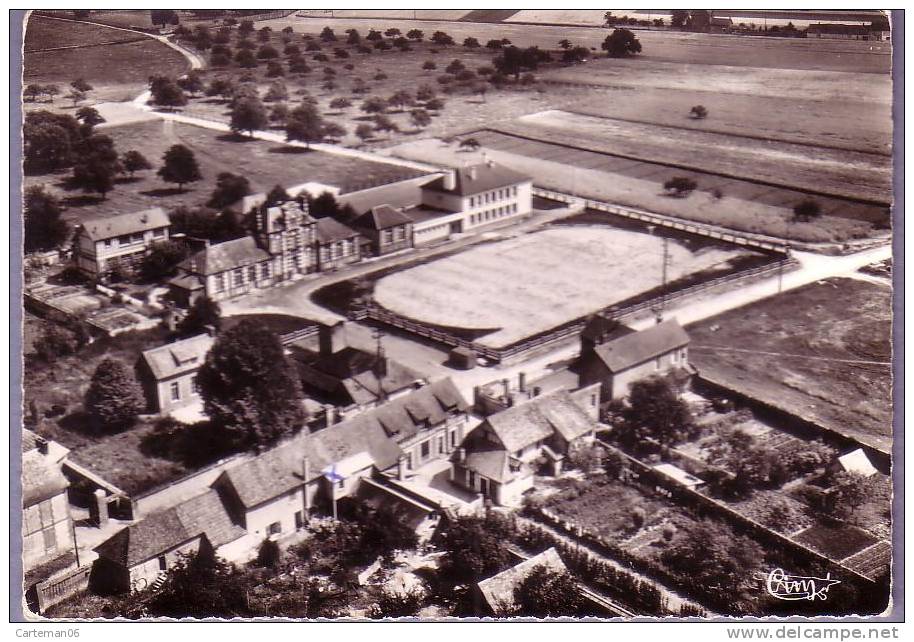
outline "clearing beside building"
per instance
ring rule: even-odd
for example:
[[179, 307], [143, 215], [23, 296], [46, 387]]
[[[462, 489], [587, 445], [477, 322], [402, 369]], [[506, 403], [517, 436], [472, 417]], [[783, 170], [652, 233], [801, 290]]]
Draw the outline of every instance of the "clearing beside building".
[[690, 351], [691, 361], [703, 374], [744, 394], [785, 410], [884, 451], [890, 450], [892, 442], [891, 345], [891, 287], [855, 279], [827, 279], [708, 319], [687, 328], [692, 340]]

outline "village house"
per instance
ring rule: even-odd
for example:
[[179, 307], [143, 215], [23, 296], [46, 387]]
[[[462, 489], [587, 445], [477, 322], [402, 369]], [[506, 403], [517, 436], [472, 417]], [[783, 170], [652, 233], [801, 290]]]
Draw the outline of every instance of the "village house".
[[170, 220], [163, 208], [153, 208], [146, 210], [86, 221], [81, 224], [75, 233], [74, 254], [77, 268], [88, 278], [106, 281], [114, 269], [135, 270], [153, 244], [169, 239]]
[[351, 411], [368, 408], [412, 391], [418, 383], [426, 381], [422, 374], [386, 356], [381, 346], [373, 353], [348, 345], [346, 323], [341, 321], [333, 325], [321, 324], [318, 334], [318, 352], [299, 345], [290, 346], [291, 356], [298, 369], [304, 391], [311, 397], [322, 403], [327, 403], [337, 407], [339, 413], [344, 415]]
[[597, 400], [592, 390], [575, 391], [559, 390], [521, 401], [487, 417], [483, 421], [461, 445], [454, 457], [454, 482], [493, 501], [496, 505], [515, 506], [520, 504], [522, 494], [533, 487], [534, 468], [543, 456], [555, 476], [561, 472], [563, 461], [570, 450], [589, 441], [595, 434], [599, 410]]
[[250, 540], [244, 530], [231, 521], [217, 492], [209, 490], [175, 506], [150, 514], [139, 521], [120, 530], [95, 548], [98, 558], [93, 565], [91, 583], [94, 589], [101, 592], [121, 592], [142, 590], [164, 580], [165, 575], [185, 556], [191, 554], [214, 554], [229, 561], [236, 561], [244, 558], [257, 543]]
[[605, 402], [626, 397], [632, 383], [653, 375], [662, 375], [676, 369], [692, 372], [688, 360], [689, 337], [675, 319], [664, 321], [644, 330], [636, 332], [599, 318], [589, 323], [581, 337], [581, 354], [579, 360], [580, 385], [584, 387], [597, 383], [601, 386], [601, 401]]
[[255, 211], [255, 230], [253, 235], [216, 244], [206, 243], [203, 248], [178, 265], [178, 275], [169, 281], [172, 297], [178, 305], [188, 307], [201, 295], [217, 301], [241, 295], [255, 289], [269, 287], [314, 271], [318, 268], [317, 250], [318, 244], [317, 221], [308, 214], [307, 202], [293, 200], [274, 206], [260, 205]]
[[371, 252], [376, 256], [380, 256], [413, 247], [413, 220], [406, 215], [388, 204], [383, 204], [372, 208], [359, 216], [353, 221], [352, 226], [368, 240]]
[[172, 411], [200, 401], [196, 378], [197, 373], [214, 342], [214, 337], [210, 334], [202, 334], [147, 350], [143, 352], [137, 365], [137, 375], [146, 395], [149, 411], [166, 414]]
[[359, 233], [344, 224], [329, 217], [317, 219], [316, 226], [316, 249], [317, 262], [316, 269], [322, 271], [333, 270], [357, 262], [361, 260], [361, 246]]
[[383, 479], [384, 472], [402, 479], [411, 471], [434, 460], [446, 459], [463, 439], [467, 405], [449, 378], [418, 388], [409, 394], [314, 433], [303, 434], [248, 461], [224, 471], [213, 484], [233, 521], [259, 540], [272, 536], [283, 537], [303, 528], [311, 514], [318, 510], [331, 514], [338, 500], [355, 495], [362, 479]]
[[22, 454], [23, 549], [22, 554], [23, 568], [31, 585], [48, 575], [49, 566], [59, 570], [75, 562], [75, 543], [67, 493], [69, 482], [62, 472], [62, 465], [70, 450], [53, 441], [46, 440], [28, 429], [23, 429]]

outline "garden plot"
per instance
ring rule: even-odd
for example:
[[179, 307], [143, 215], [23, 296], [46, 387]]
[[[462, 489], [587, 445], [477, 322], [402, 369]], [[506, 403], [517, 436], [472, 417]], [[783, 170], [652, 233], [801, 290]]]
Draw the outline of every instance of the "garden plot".
[[[479, 247], [384, 277], [375, 286], [374, 297], [379, 304], [404, 316], [433, 325], [469, 329], [499, 329], [479, 339], [481, 343], [495, 347], [507, 345], [631, 298], [661, 285], [662, 239], [648, 234], [604, 227], [573, 226], [546, 230]], [[742, 250], [706, 248], [693, 252], [675, 241], [669, 244], [671, 262], [668, 274], [670, 281], [705, 270], [723, 267], [735, 259], [753, 253]]]

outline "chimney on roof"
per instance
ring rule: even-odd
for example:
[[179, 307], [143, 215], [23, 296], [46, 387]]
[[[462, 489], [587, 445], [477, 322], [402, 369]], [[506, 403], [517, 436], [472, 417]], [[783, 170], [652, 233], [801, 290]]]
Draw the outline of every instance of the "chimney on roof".
[[47, 455], [49, 451], [49, 444], [47, 440], [40, 436], [36, 436], [36, 442], [37, 450], [42, 454]]
[[310, 499], [307, 486], [310, 476], [310, 462], [308, 457], [304, 456], [302, 460], [303, 496], [304, 496], [304, 514], [306, 518], [310, 513], [311, 506], [310, 505]]
[[502, 380], [503, 390], [503, 395], [506, 399], [510, 399], [510, 380], [506, 378]]
[[446, 191], [454, 191], [456, 188], [456, 170], [447, 170], [443, 177], [443, 186]]
[[319, 327], [319, 351], [321, 356], [330, 356], [342, 350], [347, 346], [345, 321], [339, 321], [334, 324], [321, 324]]
[[471, 180], [476, 180], [477, 176], [477, 167], [475, 166], [470, 166], [467, 171], [468, 177]]
[[541, 393], [541, 389], [538, 385], [533, 388], [533, 397], [538, 397]]
[[522, 371], [518, 376], [518, 386], [519, 392], [524, 393], [526, 392], [526, 373]]
[[406, 468], [407, 470], [406, 461], [406, 455], [402, 455], [398, 458], [397, 465], [397, 480], [401, 481], [405, 480], [406, 476]]
[[323, 408], [324, 412], [326, 428], [332, 426], [335, 422], [335, 409], [333, 405], [329, 404], [325, 404]]

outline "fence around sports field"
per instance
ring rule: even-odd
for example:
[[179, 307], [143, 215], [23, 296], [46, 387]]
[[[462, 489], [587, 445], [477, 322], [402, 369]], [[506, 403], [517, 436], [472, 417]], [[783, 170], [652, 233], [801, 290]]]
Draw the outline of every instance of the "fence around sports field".
[[[649, 224], [698, 235], [779, 256], [775, 262], [742, 270], [632, 304], [616, 304], [595, 311], [618, 320], [623, 320], [643, 312], [718, 286], [787, 270], [799, 264], [791, 256], [788, 248], [769, 239], [721, 231], [716, 228], [595, 201], [584, 200], [584, 206], [589, 209], [644, 222]], [[466, 348], [483, 358], [496, 363], [566, 340], [579, 334], [586, 324], [586, 318], [581, 318], [547, 332], [538, 334], [514, 344], [502, 347], [492, 347], [456, 336], [446, 331], [415, 320], [386, 309], [371, 301], [351, 311], [349, 317], [355, 321], [369, 320], [398, 329], [447, 346]], [[569, 204], [578, 203], [582, 200], [563, 193], [534, 188], [533, 195]]]

